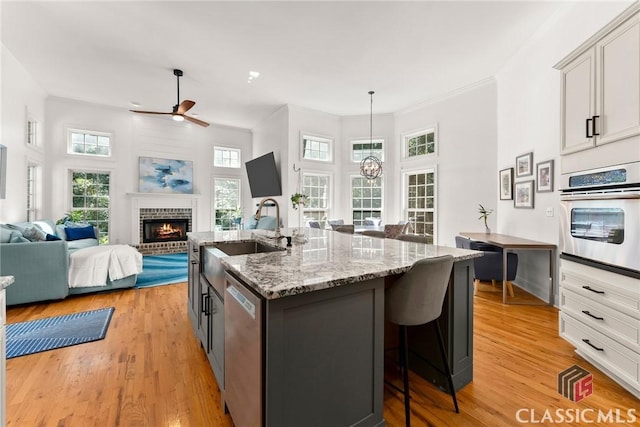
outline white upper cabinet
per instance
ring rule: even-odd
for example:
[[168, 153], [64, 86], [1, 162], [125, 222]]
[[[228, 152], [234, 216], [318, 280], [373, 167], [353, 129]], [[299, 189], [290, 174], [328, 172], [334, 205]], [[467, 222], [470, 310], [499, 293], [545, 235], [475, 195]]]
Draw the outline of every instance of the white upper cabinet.
[[561, 154], [567, 154], [623, 139], [640, 134], [640, 14], [636, 7], [629, 9], [600, 32], [583, 44], [555, 67], [562, 71], [561, 125]]

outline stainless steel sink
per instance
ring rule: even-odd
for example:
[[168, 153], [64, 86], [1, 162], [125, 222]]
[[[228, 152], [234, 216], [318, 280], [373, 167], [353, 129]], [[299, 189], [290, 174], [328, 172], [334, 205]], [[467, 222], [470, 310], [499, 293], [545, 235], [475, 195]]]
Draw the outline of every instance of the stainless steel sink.
[[255, 241], [247, 241], [243, 242], [234, 242], [220, 243], [216, 244], [216, 248], [230, 256], [234, 255], [238, 255], [258, 253], [271, 252], [285, 250], [285, 248], [270, 245]]
[[224, 267], [219, 259], [226, 256], [243, 255], [269, 252], [282, 251], [286, 250], [285, 248], [267, 244], [256, 241], [245, 241], [243, 242], [230, 242], [218, 243], [214, 246], [204, 248], [203, 253], [203, 269], [202, 274], [218, 293], [221, 298], [224, 298], [224, 289], [225, 285], [224, 272]]

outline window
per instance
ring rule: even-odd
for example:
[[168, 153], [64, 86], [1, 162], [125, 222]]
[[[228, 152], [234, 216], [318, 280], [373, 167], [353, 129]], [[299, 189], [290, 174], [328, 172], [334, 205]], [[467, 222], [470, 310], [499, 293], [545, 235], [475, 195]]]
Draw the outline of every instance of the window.
[[214, 147], [214, 167], [241, 168], [241, 151], [238, 149], [219, 147]]
[[329, 192], [330, 176], [323, 174], [311, 174], [303, 173], [303, 186], [302, 193], [308, 195], [308, 201], [303, 210], [305, 219], [320, 220], [328, 216], [329, 202]]
[[110, 173], [72, 171], [72, 210], [81, 212], [81, 216], [83, 220], [99, 228], [100, 234], [99, 239], [101, 244], [109, 243], [110, 191]]
[[357, 226], [364, 224], [364, 220], [368, 218], [382, 218], [382, 176], [373, 180], [369, 180], [361, 176], [351, 176], [352, 208], [352, 216], [353, 224]]
[[38, 174], [39, 167], [35, 164], [29, 163], [27, 166], [27, 221], [34, 221], [39, 217], [38, 212], [38, 198], [37, 200], [38, 192]]
[[434, 233], [435, 193], [435, 172], [433, 169], [422, 172], [414, 173], [410, 173], [406, 175], [406, 190], [407, 219], [412, 225], [415, 233], [421, 235], [431, 236], [431, 244], [434, 240]]
[[241, 219], [240, 204], [240, 180], [229, 178], [214, 178], [214, 228], [217, 230], [227, 230], [235, 228], [237, 223], [236, 217]]
[[35, 147], [38, 145], [37, 142], [37, 123], [36, 121], [32, 119], [28, 119], [27, 122], [26, 137], [26, 141], [28, 145]]
[[313, 136], [302, 134], [302, 159], [313, 160], [328, 162], [332, 161], [331, 155], [332, 139], [323, 137]]
[[436, 137], [436, 131], [434, 127], [433, 128], [403, 136], [406, 157], [413, 157], [435, 153]]
[[92, 132], [77, 130], [69, 130], [68, 154], [81, 154], [95, 156], [109, 157], [111, 153], [110, 141], [111, 137], [109, 134], [96, 132]]
[[379, 160], [384, 161], [384, 153], [383, 149], [384, 139], [374, 139], [372, 140], [355, 140], [351, 141], [351, 145], [352, 149], [351, 154], [351, 158], [352, 162], [356, 163], [360, 163], [363, 159], [370, 155], [376, 156]]

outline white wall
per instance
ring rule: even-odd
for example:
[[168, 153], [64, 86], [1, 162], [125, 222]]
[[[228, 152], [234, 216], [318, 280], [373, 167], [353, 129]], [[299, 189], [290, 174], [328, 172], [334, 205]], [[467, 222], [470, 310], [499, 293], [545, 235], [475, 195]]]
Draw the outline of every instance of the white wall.
[[[560, 156], [560, 71], [553, 69], [554, 65], [626, 8], [632, 2], [574, 2], [549, 19], [545, 26], [540, 29], [536, 36], [507, 63], [496, 76], [498, 89], [497, 114], [498, 143], [497, 150], [497, 170], [515, 166], [515, 156], [533, 151], [533, 163], [549, 160], [555, 160], [555, 177], [554, 190], [557, 190]], [[557, 244], [559, 239], [559, 193], [555, 191], [551, 193], [535, 193], [533, 209], [514, 209], [512, 201], [496, 201], [498, 208], [498, 232], [515, 236]], [[520, 263], [516, 283], [546, 299], [547, 275], [540, 273], [548, 271], [548, 256], [544, 253], [529, 252], [520, 252]], [[553, 208], [553, 217], [546, 217], [546, 208]], [[515, 181], [530, 180], [534, 177], [525, 177]]]
[[[478, 219], [478, 203], [489, 209], [496, 209], [497, 189], [497, 174], [496, 155], [497, 145], [496, 122], [496, 85], [492, 78], [459, 91], [448, 97], [406, 112], [401, 112], [396, 115], [395, 131], [396, 135], [396, 176], [399, 181], [401, 173], [436, 166], [437, 196], [436, 219], [437, 223], [435, 244], [447, 246], [455, 246], [455, 236], [462, 231], [484, 232], [484, 223]], [[402, 160], [401, 149], [401, 135], [428, 127], [437, 124], [437, 155], [424, 160], [410, 161]], [[401, 206], [403, 196], [400, 191], [395, 191], [388, 202], [396, 206]], [[495, 215], [490, 215], [488, 224], [490, 228], [495, 229]]]
[[[280, 220], [283, 225], [287, 226], [288, 214], [289, 194], [287, 188], [291, 185], [289, 175], [287, 171], [289, 167], [289, 136], [288, 132], [289, 124], [289, 115], [288, 106], [285, 105], [279, 109], [252, 129], [253, 135], [252, 154], [252, 158], [256, 158], [260, 156], [273, 151], [276, 164], [280, 172], [282, 192], [283, 196], [273, 198], [278, 202], [280, 209]], [[256, 204], [260, 202], [260, 199], [249, 199], [244, 217], [246, 218], [256, 210]], [[271, 215], [275, 216], [276, 212], [275, 208], [268, 208], [262, 212], [262, 215]]]
[[[112, 243], [131, 243], [134, 238], [132, 229], [131, 202], [133, 194], [138, 192], [138, 160], [139, 156], [193, 161], [194, 179], [194, 192], [197, 196], [197, 221], [193, 225], [193, 231], [211, 230], [212, 226], [212, 196], [213, 146], [217, 144], [241, 149], [243, 159], [249, 158], [251, 151], [251, 133], [247, 130], [214, 125], [205, 128], [186, 122], [174, 122], [168, 118], [138, 115], [127, 110], [57, 98], [49, 98], [46, 103], [47, 130], [46, 137], [48, 143], [47, 158], [49, 185], [43, 189], [50, 198], [48, 216], [54, 219], [60, 218], [71, 207], [70, 182], [70, 170], [82, 170], [111, 172], [111, 198], [110, 238]], [[111, 133], [113, 149], [111, 158], [99, 158], [67, 154], [67, 132], [68, 128]]]
[[37, 140], [44, 145], [48, 142], [42, 137], [45, 126], [45, 112], [44, 101], [47, 93], [34, 81], [30, 75], [8, 50], [2, 44], [0, 53], [1, 71], [1, 144], [7, 146], [6, 199], [0, 199], [0, 222], [16, 222], [25, 221], [27, 217], [26, 188], [27, 181], [26, 170], [28, 161], [36, 162], [44, 167], [44, 149], [34, 149], [26, 144], [26, 131], [27, 115], [38, 122]]

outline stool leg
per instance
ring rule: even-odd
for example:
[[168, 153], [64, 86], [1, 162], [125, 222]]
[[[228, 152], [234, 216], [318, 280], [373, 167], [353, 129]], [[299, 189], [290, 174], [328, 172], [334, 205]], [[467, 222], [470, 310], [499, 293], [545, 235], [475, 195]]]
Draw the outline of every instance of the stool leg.
[[445, 351], [440, 327], [437, 318], [433, 323], [435, 324], [442, 360], [445, 368], [445, 372], [447, 376], [450, 393], [452, 397], [456, 413], [459, 413], [459, 410], [457, 401], [451, 373]]
[[399, 325], [400, 339], [399, 347], [400, 355], [400, 361], [402, 368], [404, 391], [405, 419], [406, 427], [410, 427], [410, 395], [408, 371], [409, 371], [408, 356], [407, 327], [404, 325]]

